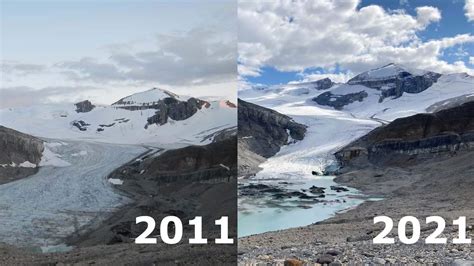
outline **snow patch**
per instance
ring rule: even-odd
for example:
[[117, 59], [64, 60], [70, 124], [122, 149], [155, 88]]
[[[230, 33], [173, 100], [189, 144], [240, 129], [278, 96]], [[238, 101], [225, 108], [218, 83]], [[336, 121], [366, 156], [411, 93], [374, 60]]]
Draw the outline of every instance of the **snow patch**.
[[28, 161], [24, 161], [26, 162], [21, 163], [18, 165], [19, 167], [32, 168], [36, 168], [37, 166], [37, 165], [32, 163]]
[[109, 182], [115, 185], [121, 185], [123, 184], [123, 180], [114, 178], [112, 178], [108, 179]]
[[71, 156], [75, 157], [79, 156], [83, 156], [87, 155], [87, 151], [83, 150], [84, 151], [79, 151], [81, 152], [71, 154]]
[[70, 163], [60, 158], [62, 157], [62, 156], [53, 152], [50, 148], [53, 148], [57, 146], [53, 143], [52, 142], [53, 145], [49, 144], [51, 143], [46, 143], [44, 149], [43, 153], [39, 166], [47, 166], [62, 167], [66, 167], [71, 165]]
[[407, 72], [413, 75], [417, 76], [426, 74], [428, 71], [421, 70], [404, 66], [402, 65], [395, 64], [391, 64], [375, 69], [359, 74], [357, 79], [370, 80], [382, 79], [394, 77], [398, 75], [402, 72]]
[[227, 166], [223, 164], [219, 164], [219, 166], [229, 171], [230, 171], [230, 168]]
[[143, 92], [136, 93], [122, 99], [120, 101], [124, 103], [115, 103], [114, 105], [126, 106], [129, 105], [140, 105], [153, 103], [166, 98], [174, 98], [179, 100], [184, 101], [191, 97], [186, 96], [182, 96], [178, 95], [166, 90], [157, 88], [154, 88]]

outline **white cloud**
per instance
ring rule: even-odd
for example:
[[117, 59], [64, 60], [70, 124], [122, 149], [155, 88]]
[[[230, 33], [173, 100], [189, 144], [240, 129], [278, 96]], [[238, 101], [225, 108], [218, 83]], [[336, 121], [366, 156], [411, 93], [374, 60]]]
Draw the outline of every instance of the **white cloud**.
[[0, 71], [2, 74], [6, 74], [17, 75], [22, 76], [37, 73], [42, 71], [45, 70], [46, 66], [38, 64], [31, 64], [23, 63], [16, 61], [11, 61], [3, 60], [0, 64]]
[[330, 78], [331, 80], [335, 82], [342, 83], [346, 82], [351, 78], [355, 75], [354, 74], [349, 72], [350, 73], [314, 73], [306, 74], [302, 75], [302, 79], [297, 81], [291, 82], [289, 83], [295, 83], [306, 82], [315, 81], [326, 78]]
[[69, 77], [76, 80], [91, 80], [96, 82], [123, 81], [148, 82], [156, 82], [169, 85], [200, 85], [220, 83], [235, 80], [237, 54], [236, 39], [235, 33], [218, 31], [210, 29], [194, 29], [184, 33], [168, 34], [162, 34], [157, 37], [155, 49], [130, 52], [119, 51], [114, 53], [106, 60], [100, 60], [86, 57], [76, 61], [67, 61], [56, 64], [56, 67], [65, 69], [65, 74]]
[[474, 0], [466, 0], [465, 3], [464, 7], [465, 13], [466, 16], [468, 21], [474, 21]]
[[422, 25], [426, 26], [428, 25], [432, 22], [436, 22], [440, 20], [441, 18], [441, 12], [437, 8], [429, 6], [424, 6], [422, 7], [418, 7], [415, 9], [417, 14], [417, 19], [421, 26]]
[[448, 63], [440, 59], [444, 49], [461, 44], [474, 42], [474, 37], [470, 34], [464, 34], [442, 39], [425, 41], [419, 38], [418, 34], [432, 24], [441, 20], [442, 13], [437, 7], [426, 6], [416, 7], [416, 17], [401, 10], [386, 10], [375, 4], [358, 9], [359, 0], [337, 1], [326, 0], [316, 1], [280, 0], [282, 1], [241, 1], [238, 8], [239, 40], [239, 74], [243, 76], [258, 76], [261, 66], [271, 66], [281, 71], [301, 71], [313, 67], [321, 67], [327, 70], [336, 66], [353, 73], [357, 73], [392, 62], [443, 72], [462, 71], [474, 74], [473, 70], [460, 63]]
[[19, 86], [17, 87], [8, 87], [0, 89], [0, 108], [9, 108], [23, 106], [27, 106], [35, 104], [41, 104], [55, 102], [76, 102], [87, 98], [92, 93], [102, 91], [98, 88], [85, 86], [77, 87], [64, 86], [52, 87], [47, 87], [39, 89], [35, 89], [27, 86]]
[[470, 56], [469, 59], [469, 64], [473, 65], [474, 67], [474, 56]]

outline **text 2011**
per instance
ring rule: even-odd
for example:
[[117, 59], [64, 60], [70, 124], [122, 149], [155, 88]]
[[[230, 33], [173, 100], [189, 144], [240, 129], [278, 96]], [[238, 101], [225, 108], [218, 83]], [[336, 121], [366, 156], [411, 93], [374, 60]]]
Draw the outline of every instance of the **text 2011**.
[[[182, 240], [183, 232], [183, 225], [181, 220], [175, 216], [167, 216], [160, 222], [160, 236], [163, 242], [167, 244], [177, 244]], [[156, 223], [153, 217], [147, 216], [140, 216], [136, 218], [136, 224], [143, 222], [147, 223], [147, 228], [142, 234], [135, 239], [135, 244], [157, 244], [157, 238], [153, 237], [149, 237], [156, 227]], [[234, 244], [234, 239], [228, 237], [228, 216], [224, 216], [214, 222], [216, 225], [220, 226], [220, 237], [215, 239], [215, 244]], [[189, 244], [207, 244], [208, 240], [202, 236], [202, 216], [197, 216], [188, 223], [194, 227], [194, 237], [189, 239]], [[174, 224], [175, 231], [172, 237], [169, 236], [168, 227], [170, 223]]]

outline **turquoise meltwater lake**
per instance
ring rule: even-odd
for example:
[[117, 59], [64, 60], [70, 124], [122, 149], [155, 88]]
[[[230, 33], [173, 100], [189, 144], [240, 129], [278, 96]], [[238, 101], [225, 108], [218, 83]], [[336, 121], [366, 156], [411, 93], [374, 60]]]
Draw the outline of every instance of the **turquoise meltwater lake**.
[[355, 207], [364, 201], [356, 189], [348, 188], [350, 190], [343, 192], [337, 192], [330, 189], [330, 186], [340, 186], [333, 181], [334, 176], [322, 176], [314, 179], [288, 180], [245, 180], [240, 182], [240, 186], [252, 184], [263, 184], [291, 191], [306, 191], [312, 186], [325, 187], [325, 197], [320, 199], [322, 202], [307, 201], [294, 197], [290, 198], [276, 199], [267, 193], [262, 193], [258, 195], [244, 196], [239, 195], [238, 228], [238, 236], [243, 237], [255, 234], [309, 225], [316, 222], [324, 220], [333, 216], [337, 213]]

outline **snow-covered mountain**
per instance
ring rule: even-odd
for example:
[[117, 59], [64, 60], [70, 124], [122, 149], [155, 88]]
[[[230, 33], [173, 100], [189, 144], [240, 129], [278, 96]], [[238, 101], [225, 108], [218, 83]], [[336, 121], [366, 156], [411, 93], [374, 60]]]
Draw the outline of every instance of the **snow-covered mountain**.
[[179, 100], [186, 100], [190, 98], [186, 96], [180, 96], [169, 91], [162, 89], [154, 88], [144, 92], [135, 93], [123, 98], [112, 104], [113, 105], [123, 106], [132, 105], [144, 105], [152, 103], [167, 98], [171, 98]]
[[308, 126], [304, 140], [282, 147], [281, 151], [259, 166], [264, 169], [257, 174], [257, 178], [275, 178], [302, 177], [313, 178], [310, 171], [315, 170], [322, 171], [336, 161], [333, 153], [358, 138], [366, 134], [377, 127], [401, 117], [405, 117], [420, 113], [433, 112], [447, 107], [451, 107], [473, 99], [474, 95], [474, 77], [464, 73], [444, 74], [410, 68], [395, 64], [391, 64], [359, 74], [345, 83], [323, 82], [332, 85], [324, 89], [314, 85], [318, 82], [295, 83], [265, 87], [251, 88], [239, 91], [239, 97], [247, 101], [276, 111], [289, 116], [296, 122]]
[[352, 78], [346, 83], [331, 83], [331, 86], [323, 90], [314, 88], [315, 82], [298, 83], [272, 86], [264, 88], [251, 88], [239, 92], [239, 97], [266, 107], [288, 103], [300, 106], [318, 106], [322, 108], [339, 110], [360, 118], [378, 118], [386, 120], [392, 120], [399, 117], [412, 115], [418, 113], [425, 112], [432, 106], [442, 102], [446, 105], [450, 103], [451, 98], [453, 102], [457, 97], [468, 98], [474, 96], [474, 77], [465, 73], [445, 74], [410, 68], [395, 64], [389, 64], [383, 67], [364, 72]]
[[17, 108], [0, 109], [0, 124], [38, 137], [75, 140], [90, 140], [111, 143], [157, 145], [180, 145], [195, 144], [202, 145], [213, 141], [213, 138], [221, 132], [226, 132], [237, 127], [237, 113], [236, 106], [228, 101], [208, 101], [186, 96], [181, 96], [165, 90], [155, 88], [150, 90], [128, 96], [108, 106], [95, 105], [89, 101], [85, 101], [75, 104], [51, 104]]

